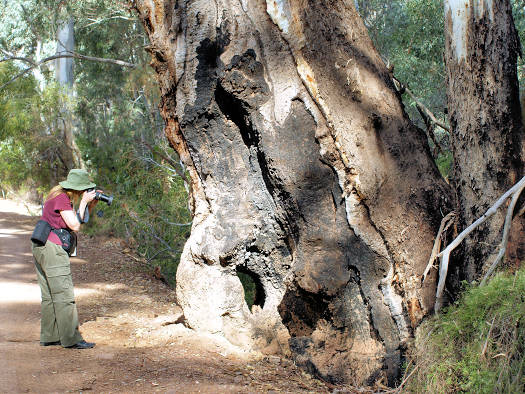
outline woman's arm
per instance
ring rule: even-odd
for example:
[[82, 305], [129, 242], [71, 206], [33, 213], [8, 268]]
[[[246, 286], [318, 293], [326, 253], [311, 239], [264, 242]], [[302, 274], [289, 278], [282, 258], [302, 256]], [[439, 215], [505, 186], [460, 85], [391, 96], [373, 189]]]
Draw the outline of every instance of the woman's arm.
[[[75, 231], [79, 231], [81, 223], [78, 219], [76, 213], [68, 210], [69, 211], [59, 211], [66, 224], [71, 230]], [[83, 219], [85, 211], [87, 205], [94, 200], [96, 194], [95, 190], [89, 192], [87, 191], [84, 192], [79, 206], [79, 214], [81, 219]]]
[[60, 211], [60, 213], [62, 217], [68, 228], [74, 231], [79, 231], [81, 223], [78, 221], [77, 216], [75, 212], [71, 210], [67, 210], [69, 211]]

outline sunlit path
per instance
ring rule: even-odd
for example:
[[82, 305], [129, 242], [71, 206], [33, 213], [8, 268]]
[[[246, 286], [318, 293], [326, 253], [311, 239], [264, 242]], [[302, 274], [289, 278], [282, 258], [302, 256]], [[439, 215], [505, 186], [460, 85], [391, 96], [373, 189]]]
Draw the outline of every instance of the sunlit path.
[[309, 379], [290, 362], [276, 357], [269, 359], [253, 358], [219, 337], [195, 332], [181, 324], [182, 310], [176, 305], [174, 291], [161, 282], [137, 270], [136, 261], [120, 251], [118, 240], [80, 235], [80, 256], [71, 259], [75, 296], [79, 311], [80, 331], [85, 338], [98, 343], [94, 349], [82, 350], [65, 349], [59, 346], [43, 347], [39, 345], [40, 318], [40, 291], [36, 279], [30, 247], [30, 235], [38, 218], [30, 215], [24, 206], [0, 199], [0, 393], [45, 393], [90, 391], [94, 392], [143, 393], [157, 392], [212, 393], [264, 392], [276, 387], [286, 392], [326, 392], [326, 388], [320, 382]]
[[[37, 344], [39, 339], [39, 318], [40, 290], [35, 278], [29, 239], [35, 219], [28, 215], [28, 210], [23, 206], [8, 200], [0, 199], [0, 341], [0, 392], [18, 392], [17, 380], [23, 371], [17, 361], [16, 355], [21, 347], [30, 343]], [[40, 359], [36, 353], [33, 361]]]

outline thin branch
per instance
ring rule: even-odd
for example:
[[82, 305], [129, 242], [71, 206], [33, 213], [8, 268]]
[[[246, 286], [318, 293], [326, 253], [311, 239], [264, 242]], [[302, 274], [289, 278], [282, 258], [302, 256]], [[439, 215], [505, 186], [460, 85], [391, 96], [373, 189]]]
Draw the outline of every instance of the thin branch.
[[504, 225], [502, 240], [499, 246], [500, 249], [498, 254], [494, 261], [491, 265], [480, 284], [480, 285], [484, 285], [486, 281], [490, 276], [493, 272], [503, 257], [506, 251], [512, 219], [512, 215], [517, 202], [525, 186], [524, 182], [519, 189], [515, 192], [512, 198], [511, 202], [508, 207]]
[[426, 126], [428, 135], [431, 139], [437, 149], [437, 153], [443, 152], [443, 149], [437, 140], [435, 136], [434, 129], [434, 125], [432, 121], [427, 115], [424, 111], [424, 110], [420, 105], [416, 103], [416, 107]]
[[13, 60], [17, 60], [25, 62], [30, 64], [36, 67], [37, 66], [35, 62], [31, 59], [24, 57], [13, 55], [8, 53], [7, 51], [1, 50], [7, 57], [2, 59], [0, 59], [0, 63], [7, 61]]
[[98, 20], [91, 18], [87, 18], [88, 21], [92, 21], [91, 22], [86, 25], [82, 27], [85, 28], [94, 25], [113, 19], [120, 19], [128, 21], [132, 21], [136, 19], [134, 18], [129, 18], [124, 16], [118, 15], [116, 16], [114, 16], [103, 19]]
[[145, 162], [148, 162], [160, 168], [162, 168], [169, 172], [174, 176], [178, 176], [179, 175], [177, 171], [176, 170], [172, 168], [162, 164], [149, 157], [141, 157], [140, 159]]
[[447, 276], [450, 254], [462, 241], [469, 234], [476, 228], [484, 222], [491, 216], [496, 213], [498, 208], [512, 195], [516, 193], [520, 193], [525, 184], [525, 175], [521, 180], [499, 198], [494, 205], [487, 210], [483, 215], [472, 224], [464, 230], [437, 256], [441, 258], [440, 264], [439, 279], [436, 294], [435, 312], [437, 313], [440, 309], [442, 305], [442, 296], [445, 284], [446, 276]]
[[456, 212], [452, 211], [443, 218], [437, 235], [434, 244], [429, 261], [425, 270], [423, 274], [422, 282], [424, 282], [430, 270], [433, 266], [434, 262], [438, 255], [441, 245], [441, 241], [443, 232], [447, 230], [453, 222], [456, 216]]
[[173, 168], [169, 170], [171, 171], [175, 171], [183, 180], [185, 182], [189, 185], [190, 183], [185, 174], [177, 167], [177, 163], [171, 158], [161, 152], [155, 151], [153, 147], [148, 143], [144, 141], [140, 142], [147, 147], [153, 154], [157, 154], [162, 158], [168, 162], [172, 167]]
[[403, 387], [411, 377], [417, 370], [419, 368], [419, 364], [414, 367], [414, 368], [410, 373], [402, 382], [393, 392], [394, 393], [400, 393]]
[[104, 58], [94, 57], [85, 55], [69, 50], [65, 49], [66, 47], [61, 41], [57, 39], [60, 44], [64, 50], [60, 51], [59, 54], [65, 57], [71, 57], [80, 59], [84, 60], [95, 61], [105, 63], [109, 63], [131, 68], [134, 68], [138, 65], [120, 60]]
[[170, 225], [182, 227], [184, 226], [188, 226], [192, 225], [193, 222], [192, 221], [185, 223], [178, 223], [169, 221], [166, 219], [160, 216], [157, 218], [159, 218], [166, 223]]
[[7, 86], [30, 71], [36, 67], [31, 67], [24, 70], [18, 74], [16, 75], [7, 82], [0, 86], [0, 91], [4, 89]]
[[396, 88], [399, 84], [398, 91], [402, 92], [406, 91], [420, 108], [421, 108], [434, 123], [445, 131], [450, 132], [449, 127], [445, 125], [437, 119], [433, 113], [423, 104], [421, 102], [406, 85], [403, 85], [396, 77], [392, 77], [394, 82], [396, 83]]
[[486, 340], [482, 349], [481, 356], [482, 357], [484, 357], [488, 346], [488, 344], [493, 327], [496, 317], [497, 316], [494, 316], [490, 325]]
[[35, 62], [30, 59], [26, 58], [13, 56], [9, 56], [1, 61], [14, 60], [20, 60], [31, 64], [31, 66], [21, 72], [0, 87], [0, 90], [2, 90], [7, 86], [19, 78], [33, 69], [43, 64], [56, 59], [63, 58], [74, 58], [84, 60], [113, 64], [125, 67], [134, 68], [138, 65], [120, 60], [104, 58], [101, 58], [83, 55], [75, 52], [67, 51], [56, 55], [50, 56], [39, 61], [40, 62]]

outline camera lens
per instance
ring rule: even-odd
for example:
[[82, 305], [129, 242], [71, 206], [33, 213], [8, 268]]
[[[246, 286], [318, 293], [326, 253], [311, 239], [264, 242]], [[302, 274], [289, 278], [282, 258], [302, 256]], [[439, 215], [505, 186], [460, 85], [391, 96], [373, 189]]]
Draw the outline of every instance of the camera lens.
[[96, 196], [95, 194], [95, 199], [102, 201], [108, 204], [108, 206], [112, 204], [113, 200], [113, 196], [109, 196], [103, 193], [97, 191]]

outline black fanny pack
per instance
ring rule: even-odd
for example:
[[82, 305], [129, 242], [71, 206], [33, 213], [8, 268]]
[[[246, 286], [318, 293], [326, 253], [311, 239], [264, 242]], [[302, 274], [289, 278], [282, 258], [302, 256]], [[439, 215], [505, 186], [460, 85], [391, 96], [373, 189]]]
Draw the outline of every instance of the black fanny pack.
[[43, 220], [39, 220], [36, 225], [31, 237], [31, 241], [40, 246], [44, 246], [47, 241], [50, 232], [53, 231], [59, 238], [62, 244], [62, 248], [70, 255], [75, 251], [77, 242], [77, 237], [75, 233], [66, 229], [53, 229], [49, 223]]
[[77, 237], [75, 233], [66, 229], [60, 228], [62, 229], [52, 229], [52, 230], [59, 238], [62, 244], [62, 248], [70, 255], [75, 251], [77, 242]]

